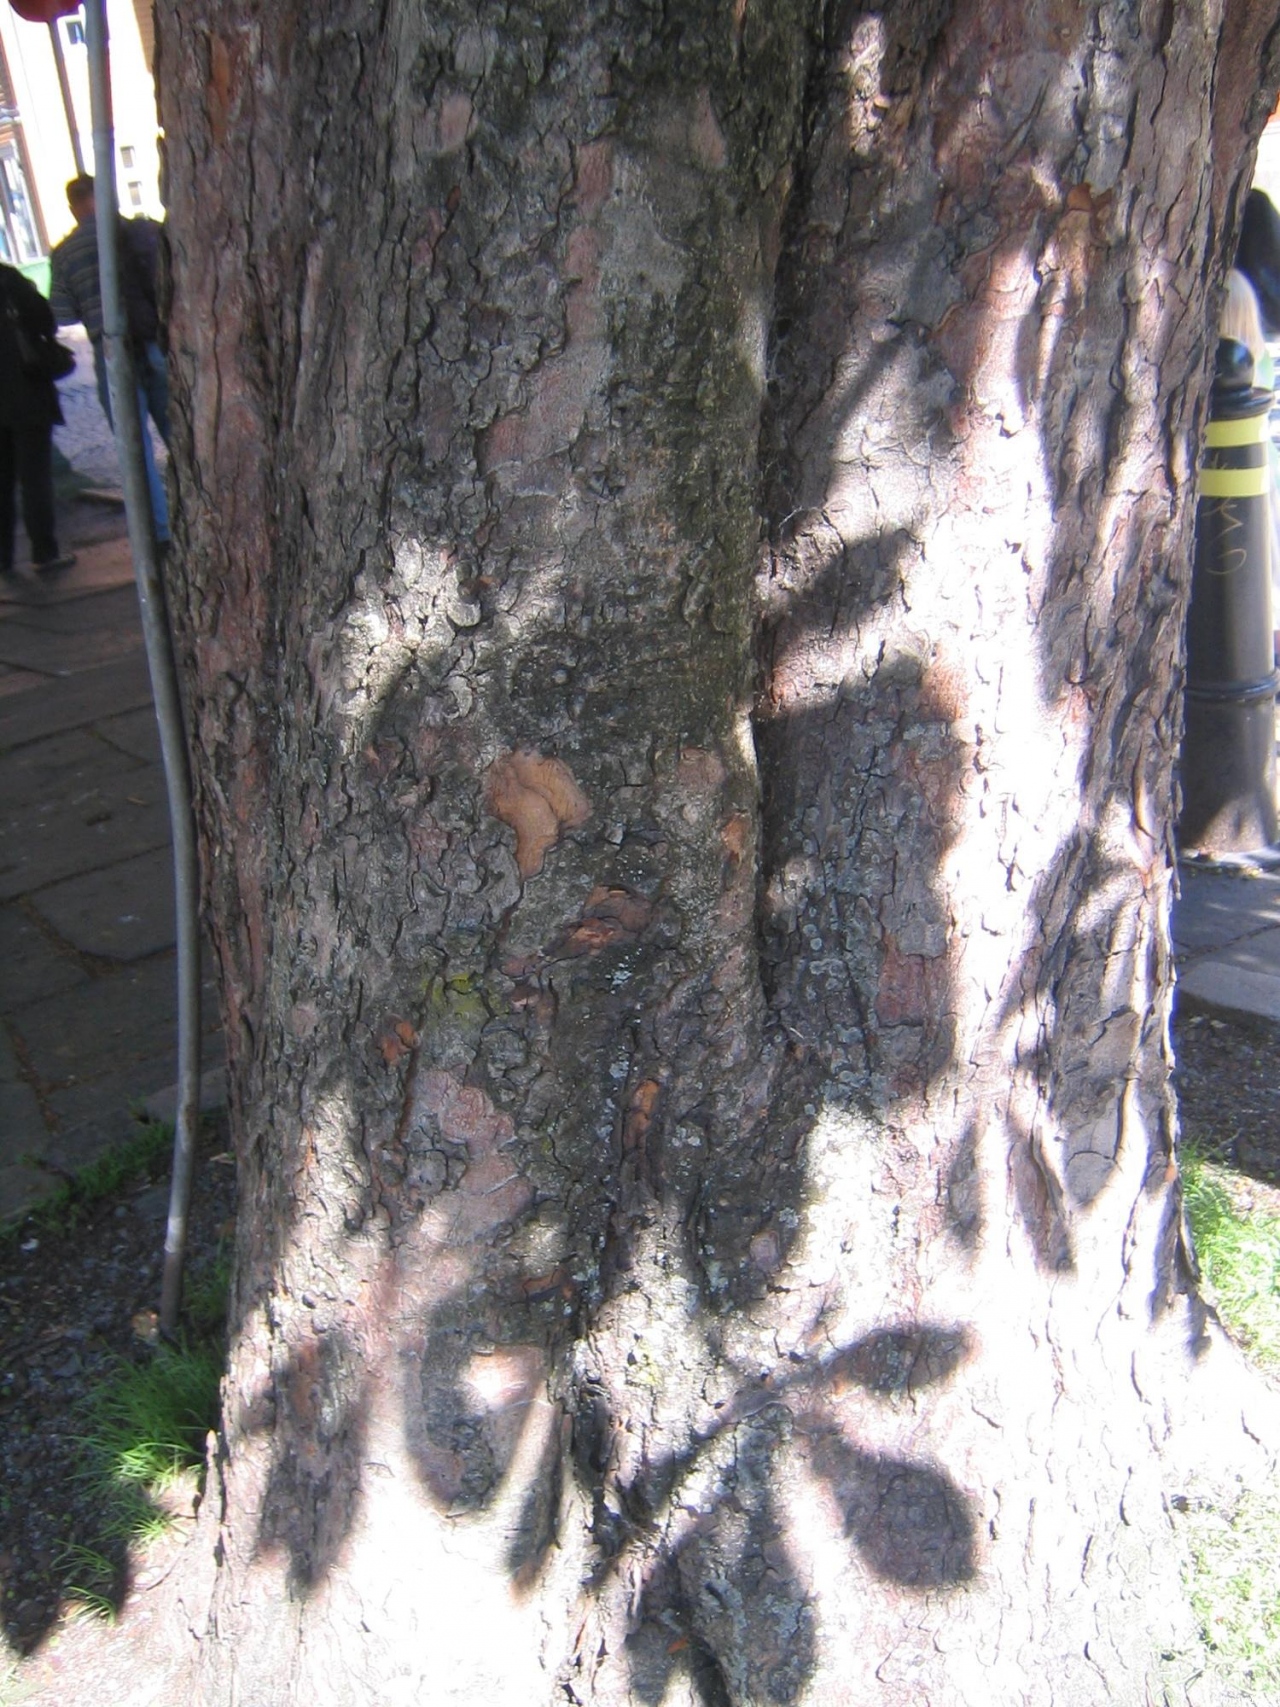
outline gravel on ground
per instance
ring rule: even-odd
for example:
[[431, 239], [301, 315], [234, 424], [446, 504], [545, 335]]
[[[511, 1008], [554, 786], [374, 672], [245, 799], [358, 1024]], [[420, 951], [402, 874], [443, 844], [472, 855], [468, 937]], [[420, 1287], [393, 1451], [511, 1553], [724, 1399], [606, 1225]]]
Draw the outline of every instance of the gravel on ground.
[[[81, 1442], [89, 1397], [124, 1360], [141, 1362], [153, 1356], [168, 1194], [163, 1171], [155, 1177], [139, 1176], [118, 1195], [83, 1208], [75, 1225], [50, 1229], [30, 1221], [0, 1240], [0, 1653], [30, 1654], [54, 1626], [76, 1587], [86, 1579], [86, 1551], [111, 1565], [113, 1602], [128, 1590], [131, 1565], [125, 1540], [112, 1532], [111, 1513], [84, 1480]], [[223, 1120], [206, 1127], [194, 1183], [186, 1271], [190, 1280], [208, 1271], [234, 1229], [234, 1171]]]

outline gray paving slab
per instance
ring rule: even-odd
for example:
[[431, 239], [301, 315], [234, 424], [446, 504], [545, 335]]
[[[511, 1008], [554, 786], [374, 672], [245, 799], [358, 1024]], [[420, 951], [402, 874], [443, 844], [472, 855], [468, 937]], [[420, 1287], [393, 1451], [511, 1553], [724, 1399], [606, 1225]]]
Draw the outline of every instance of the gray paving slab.
[[[212, 1112], [223, 1108], [227, 1105], [228, 1089], [225, 1065], [222, 1060], [222, 1038], [206, 1039], [206, 1053], [216, 1041], [218, 1064], [206, 1068], [201, 1075], [199, 1095], [200, 1112]], [[177, 1112], [179, 1087], [176, 1082], [147, 1096], [144, 1103], [144, 1112], [149, 1119], [174, 1124]]]
[[4, 1027], [0, 1027], [0, 1083], [8, 1083], [21, 1082], [23, 1075], [20, 1062], [7, 1031]]
[[136, 966], [130, 966], [29, 1006], [7, 1021], [21, 1040], [37, 1077], [46, 1085], [62, 1087], [90, 1081], [153, 1056], [163, 1049], [173, 1022], [175, 972], [171, 955]]
[[151, 704], [151, 692], [145, 654], [140, 649], [72, 677], [0, 699], [0, 753], [44, 737]]
[[96, 1105], [91, 1119], [73, 1128], [50, 1136], [41, 1159], [60, 1174], [75, 1174], [95, 1161], [105, 1152], [137, 1135], [140, 1124], [136, 1114], [125, 1103]]
[[69, 636], [103, 629], [130, 628], [136, 633], [139, 627], [138, 602], [131, 575], [129, 584], [81, 593], [77, 597], [52, 599], [18, 607], [10, 612], [8, 634], [17, 629], [31, 629], [51, 634]]
[[1180, 871], [1180, 895], [1174, 909], [1173, 928], [1178, 974], [1178, 1001], [1202, 1003], [1228, 1011], [1280, 1021], [1280, 873], [1256, 868], [1241, 870], [1199, 870], [1191, 866]]
[[39, 1101], [31, 1087], [23, 1082], [0, 1080], [0, 1153], [5, 1159], [22, 1160], [26, 1158], [44, 1156], [49, 1134]]
[[[122, 1114], [136, 1120], [147, 1097], [158, 1089], [171, 1083], [176, 1071], [176, 1052], [174, 1047], [161, 1047], [148, 1055], [110, 1072], [46, 1093], [46, 1100], [55, 1117], [57, 1125], [53, 1136], [54, 1154], [58, 1153], [57, 1141], [83, 1127]], [[166, 1043], [164, 1038], [152, 1037], [151, 1045]]]
[[88, 973], [74, 957], [60, 950], [41, 929], [13, 904], [0, 906], [0, 1014], [12, 1014], [40, 1001], [88, 982]]
[[7, 621], [19, 617], [28, 606], [39, 606], [51, 601], [56, 580], [56, 575], [40, 573], [27, 566], [0, 580], [0, 620]]
[[[73, 567], [51, 572], [38, 570], [29, 565], [20, 566], [13, 575], [0, 582], [0, 624], [20, 619], [34, 609], [52, 608], [134, 582], [134, 567], [128, 545], [112, 537], [104, 541], [79, 540], [74, 554], [76, 559]], [[111, 530], [113, 535], [119, 531], [118, 525]], [[85, 532], [82, 524], [76, 532]]]
[[100, 737], [95, 729], [86, 728], [55, 735], [0, 755], [0, 811], [9, 814], [68, 796], [76, 796], [108, 776], [125, 774], [142, 768], [140, 757]]
[[1220, 1008], [1280, 1021], [1280, 967], [1271, 972], [1231, 964], [1216, 958], [1210, 958], [1197, 963], [1178, 977], [1179, 999], [1192, 998]]
[[110, 538], [78, 548], [76, 565], [73, 569], [55, 576], [39, 577], [39, 601], [52, 604], [67, 603], [83, 599], [86, 595], [118, 587], [136, 586], [134, 566], [127, 538], [117, 538], [124, 524], [118, 517], [104, 517], [101, 525], [110, 531]]
[[[175, 1083], [177, 1072], [176, 1038], [171, 1027], [166, 1035], [153, 1037], [154, 1051], [143, 1058], [90, 1079], [82, 1079], [46, 1093], [45, 1099], [56, 1120], [56, 1129], [49, 1141], [56, 1155], [59, 1137], [122, 1111], [136, 1117], [172, 1119], [176, 1103]], [[208, 1027], [202, 1041], [201, 1107], [217, 1107], [225, 1103], [225, 1077], [221, 1034]], [[156, 1115], [151, 1110], [168, 1108], [172, 1097], [170, 1112]], [[207, 1083], [209, 1102], [204, 1100]]]
[[1280, 925], [1268, 929], [1240, 936], [1214, 952], [1210, 957], [1216, 964], [1236, 966], [1244, 970], [1261, 973], [1273, 973], [1280, 978]]
[[[74, 1171], [138, 1129], [133, 1110], [141, 1098], [166, 1096], [176, 1076], [176, 991], [167, 806], [130, 554], [119, 509], [67, 503], [59, 515], [60, 539], [79, 555], [72, 569], [38, 576], [20, 559], [20, 575], [0, 588], [0, 1014], [0, 1218], [9, 1218], [55, 1187], [59, 1169]], [[65, 447], [81, 472], [92, 471], [95, 436], [104, 432], [86, 364], [78, 419]], [[223, 1052], [212, 980], [204, 981], [206, 1088], [217, 1097]], [[101, 477], [114, 475], [114, 452], [107, 437]]]
[[14, 668], [7, 665], [0, 665], [0, 696], [20, 693], [42, 684], [48, 679], [44, 675], [26, 670]]
[[[48, 1100], [58, 1121], [58, 1130], [47, 1135], [37, 1158], [64, 1172], [74, 1173], [90, 1163], [107, 1148], [136, 1136], [140, 1119], [173, 1118], [172, 1112], [156, 1114], [154, 1108], [165, 1105], [173, 1088], [168, 1082], [176, 1070], [175, 1052], [171, 1051], [134, 1063], [130, 1068], [50, 1094]], [[202, 1079], [201, 1108], [217, 1108], [225, 1103], [225, 1073], [220, 1061], [221, 1038], [213, 1034], [205, 1039], [206, 1053], [219, 1058]], [[145, 1087], [164, 1085], [164, 1090], [149, 1090]]]
[[[36, 1075], [54, 1095], [118, 1073], [127, 1077], [135, 1067], [166, 1054], [171, 1066], [151, 1084], [135, 1084], [136, 1093], [144, 1095], [173, 1081], [176, 1074], [171, 1053], [176, 1021], [176, 969], [173, 955], [162, 955], [91, 980], [88, 984], [28, 1007], [7, 1021], [22, 1039]], [[216, 993], [211, 979], [206, 978], [201, 989], [205, 1025], [216, 1026]]]
[[42, 1156], [49, 1134], [43, 1111], [34, 1090], [24, 1077], [21, 1066], [6, 1030], [0, 1026], [0, 1164], [25, 1164], [25, 1158]]
[[142, 648], [142, 639], [135, 624], [106, 625], [70, 633], [51, 632], [23, 623], [12, 621], [0, 626], [0, 662], [32, 673], [39, 672], [56, 679], [68, 677], [115, 658], [126, 656]]
[[52, 1194], [60, 1183], [52, 1173], [19, 1162], [0, 1166], [0, 1222], [4, 1222], [32, 1208], [42, 1199]]
[[82, 953], [124, 961], [137, 960], [174, 945], [176, 929], [174, 907], [172, 854], [168, 844], [135, 857], [41, 889], [31, 903], [61, 939]]
[[77, 561], [72, 567], [54, 572], [39, 571], [20, 559], [15, 575], [0, 582], [0, 623], [20, 614], [27, 606], [56, 604], [77, 599], [94, 592], [134, 582], [133, 558], [124, 531], [123, 516], [116, 510], [78, 503], [68, 517], [68, 530], [76, 536], [63, 542], [66, 549], [73, 551]]
[[158, 722], [153, 708], [149, 704], [146, 708], [98, 721], [94, 727], [95, 734], [127, 754], [142, 760], [159, 765], [162, 761]]
[[34, 892], [67, 878], [118, 863], [169, 843], [169, 822], [162, 777], [152, 766], [105, 778], [68, 800], [53, 800], [35, 809], [11, 812], [0, 809], [0, 901]]
[[1174, 909], [1173, 930], [1175, 945], [1182, 954], [1195, 956], [1271, 926], [1280, 926], [1280, 876], [1271, 873], [1247, 874], [1184, 869], [1180, 874], [1181, 892]]

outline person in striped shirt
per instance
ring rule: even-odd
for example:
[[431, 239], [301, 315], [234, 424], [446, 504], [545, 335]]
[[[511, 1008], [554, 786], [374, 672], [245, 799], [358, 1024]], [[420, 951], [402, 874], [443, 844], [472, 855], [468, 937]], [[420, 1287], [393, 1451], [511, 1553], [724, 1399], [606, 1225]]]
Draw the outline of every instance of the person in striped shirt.
[[[167, 447], [170, 435], [167, 363], [161, 340], [161, 324], [156, 295], [156, 257], [159, 229], [151, 220], [119, 220], [121, 290], [138, 388], [139, 413], [143, 424], [143, 448], [157, 538], [162, 543], [170, 539], [167, 496], [146, 425], [148, 414]], [[52, 250], [50, 303], [59, 325], [82, 323], [92, 343], [99, 399], [109, 423], [113, 424], [104, 351], [94, 178], [83, 174], [67, 184], [67, 201], [77, 222], [75, 229]]]

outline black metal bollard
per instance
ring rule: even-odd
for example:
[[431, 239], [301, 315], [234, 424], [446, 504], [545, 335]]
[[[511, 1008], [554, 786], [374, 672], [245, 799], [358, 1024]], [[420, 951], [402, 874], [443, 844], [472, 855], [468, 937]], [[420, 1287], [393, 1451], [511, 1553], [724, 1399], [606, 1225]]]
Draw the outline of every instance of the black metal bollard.
[[1270, 573], [1270, 477], [1267, 436], [1272, 392], [1253, 386], [1253, 362], [1245, 345], [1224, 338], [1219, 344], [1199, 490], [1191, 599], [1187, 622], [1187, 688], [1181, 771], [1183, 801], [1177, 836], [1183, 851], [1214, 855], [1260, 848], [1276, 840], [1275, 698], [1278, 676], [1274, 665]]

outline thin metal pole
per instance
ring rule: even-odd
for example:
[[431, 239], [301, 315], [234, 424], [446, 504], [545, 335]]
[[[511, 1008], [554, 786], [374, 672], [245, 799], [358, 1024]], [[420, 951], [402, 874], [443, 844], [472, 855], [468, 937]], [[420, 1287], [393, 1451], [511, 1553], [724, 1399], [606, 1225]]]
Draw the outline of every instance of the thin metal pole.
[[63, 49], [57, 20], [50, 20], [48, 26], [65, 116], [77, 175], [84, 175], [85, 169], [78, 122], [74, 108], [67, 74]]
[[161, 1332], [171, 1336], [177, 1329], [196, 1130], [199, 1115], [200, 1021], [198, 875], [187, 753], [175, 662], [160, 571], [142, 441], [144, 430], [120, 284], [119, 234], [105, 0], [86, 0], [85, 15], [94, 146], [96, 219], [104, 340], [108, 379], [143, 630], [160, 735], [174, 854], [178, 980], [178, 1093], [172, 1178], [164, 1254], [160, 1316]]

